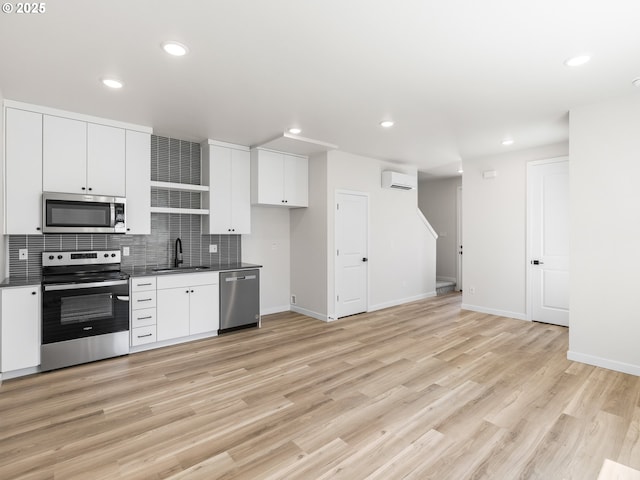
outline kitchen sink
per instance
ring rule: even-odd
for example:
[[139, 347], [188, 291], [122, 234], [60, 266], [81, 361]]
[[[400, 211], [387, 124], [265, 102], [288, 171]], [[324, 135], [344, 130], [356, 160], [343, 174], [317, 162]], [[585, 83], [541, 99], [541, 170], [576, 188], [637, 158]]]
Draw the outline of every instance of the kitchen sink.
[[192, 267], [170, 267], [164, 268], [152, 269], [153, 272], [158, 273], [182, 272], [188, 272], [206, 270], [211, 268], [208, 266], [194, 266]]

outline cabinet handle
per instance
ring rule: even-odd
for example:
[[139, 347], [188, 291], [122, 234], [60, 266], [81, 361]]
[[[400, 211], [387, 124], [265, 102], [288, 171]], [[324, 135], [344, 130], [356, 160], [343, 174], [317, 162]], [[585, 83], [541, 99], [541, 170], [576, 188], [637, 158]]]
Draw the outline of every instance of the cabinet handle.
[[190, 290], [186, 290], [185, 294], [186, 292], [188, 295], [189, 291]]
[[137, 335], [137, 338], [140, 338], [149, 337], [153, 335], [152, 333], [148, 333], [150, 334], [141, 335]]
[[154, 299], [150, 298], [145, 298], [147, 299], [139, 299], [136, 301], [141, 302], [151, 301]]
[[153, 317], [151, 316], [147, 316], [143, 317], [138, 317], [137, 320], [151, 319]]
[[41, 230], [41, 227], [36, 227], [36, 230], [39, 231]]
[[90, 191], [92, 191], [92, 188], [90, 187], [87, 189]]
[[83, 191], [87, 189], [84, 187], [81, 188]]
[[30, 293], [33, 295], [36, 295], [36, 292], [34, 291]]
[[190, 290], [190, 293], [194, 293], [194, 290]]
[[136, 284], [136, 286], [150, 286], [153, 284], [151, 283], [140, 283]]

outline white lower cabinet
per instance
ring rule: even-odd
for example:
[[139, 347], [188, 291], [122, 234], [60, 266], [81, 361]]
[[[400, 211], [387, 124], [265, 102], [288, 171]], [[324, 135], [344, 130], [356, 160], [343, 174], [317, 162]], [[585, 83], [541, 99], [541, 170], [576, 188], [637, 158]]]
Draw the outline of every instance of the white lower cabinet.
[[0, 296], [1, 306], [0, 310], [1, 320], [0, 371], [5, 372], [38, 366], [40, 362], [41, 328], [41, 296], [40, 285], [32, 285], [23, 287], [3, 288]]
[[130, 303], [131, 309], [130, 324], [130, 346], [136, 346], [157, 342], [156, 325], [156, 277], [150, 277], [133, 277], [130, 281], [131, 288]]
[[163, 341], [208, 332], [217, 333], [219, 326], [219, 276], [217, 272], [212, 273], [176, 274], [157, 277], [157, 341]]

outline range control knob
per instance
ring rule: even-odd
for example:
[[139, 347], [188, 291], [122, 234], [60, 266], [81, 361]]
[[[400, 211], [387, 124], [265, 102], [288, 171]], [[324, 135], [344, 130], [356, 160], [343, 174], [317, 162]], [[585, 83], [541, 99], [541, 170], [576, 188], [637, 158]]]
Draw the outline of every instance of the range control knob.
[[116, 255], [117, 254], [113, 253], [112, 252], [111, 257], [116, 257]]
[[104, 255], [105, 259], [106, 258], [110, 255], [106, 253]]
[[49, 260], [53, 260], [54, 258], [54, 256], [53, 255], [49, 255], [48, 258]]
[[63, 257], [62, 255], [58, 255], [57, 258], [58, 259], [60, 260], [64, 258]]

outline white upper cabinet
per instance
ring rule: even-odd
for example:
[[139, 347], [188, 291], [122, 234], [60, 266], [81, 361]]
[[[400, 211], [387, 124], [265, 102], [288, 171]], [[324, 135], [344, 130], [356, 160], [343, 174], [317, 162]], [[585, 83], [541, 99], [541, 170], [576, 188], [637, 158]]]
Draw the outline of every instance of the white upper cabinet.
[[96, 195], [125, 196], [125, 129], [90, 123], [78, 120], [48, 115], [44, 115], [43, 128], [43, 190], [51, 192], [74, 193], [83, 193]]
[[308, 161], [307, 157], [272, 151], [259, 149], [251, 150], [251, 179], [252, 186], [251, 193], [252, 203], [268, 205], [279, 205], [289, 207], [308, 207]]
[[216, 234], [249, 234], [251, 227], [250, 167], [250, 157], [249, 148], [210, 140], [202, 145], [203, 158], [202, 171], [203, 183], [209, 186], [209, 191], [203, 193], [203, 207], [209, 209], [209, 215], [202, 218], [202, 227], [203, 233]]
[[126, 130], [126, 196], [127, 200], [126, 211], [127, 233], [132, 234], [151, 234], [150, 220], [151, 216], [150, 209], [150, 134], [146, 133]]
[[87, 143], [86, 122], [48, 115], [44, 115], [43, 124], [43, 191], [67, 193], [86, 193], [86, 169]]
[[10, 181], [6, 181], [5, 228], [4, 234], [41, 234], [42, 217], [41, 212], [42, 172], [42, 114], [7, 107], [5, 128], [6, 132], [6, 177]]
[[124, 197], [126, 193], [126, 150], [125, 129], [89, 123], [87, 127], [87, 190], [92, 194], [117, 196]]

